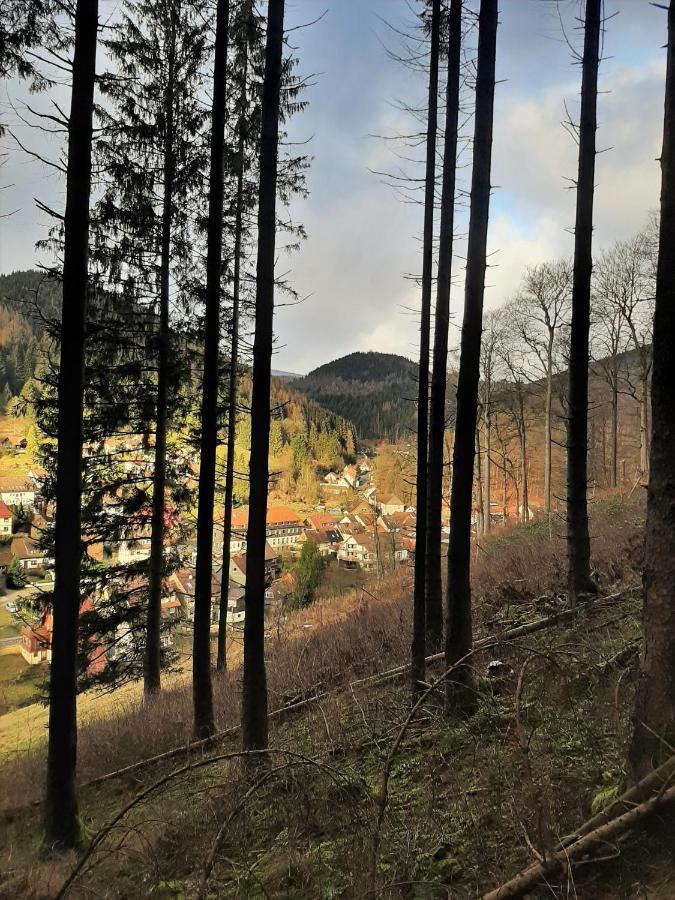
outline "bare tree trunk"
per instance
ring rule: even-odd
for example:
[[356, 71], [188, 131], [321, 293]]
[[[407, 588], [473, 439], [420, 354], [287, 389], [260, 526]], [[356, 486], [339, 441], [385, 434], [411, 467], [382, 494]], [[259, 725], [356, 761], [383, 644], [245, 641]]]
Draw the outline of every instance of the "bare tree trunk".
[[432, 0], [431, 39], [426, 148], [425, 199], [424, 210], [422, 291], [417, 419], [416, 514], [416, 541], [413, 595], [413, 633], [411, 649], [412, 668], [411, 673], [413, 695], [418, 692], [420, 682], [424, 680], [426, 647], [437, 648], [442, 640], [442, 613], [439, 618], [437, 608], [426, 609], [425, 603], [427, 532], [427, 487], [429, 396], [429, 358], [433, 255], [438, 88], [438, 73], [440, 42], [440, 0]]
[[649, 437], [648, 414], [649, 397], [648, 394], [648, 376], [643, 373], [641, 381], [640, 408], [640, 470], [643, 477], [649, 479]]
[[547, 352], [546, 392], [545, 397], [545, 458], [544, 481], [544, 509], [546, 516], [550, 515], [551, 510], [552, 480], [552, 405], [553, 383], [553, 335], [549, 333]]
[[[471, 514], [475, 432], [476, 428], [483, 304], [489, 207], [498, 6], [497, 0], [480, 0], [474, 144], [464, 309], [457, 394], [457, 410], [453, 459], [447, 600], [448, 623], [445, 650], [447, 669], [454, 665], [470, 652], [472, 644], [472, 619], [470, 579]], [[473, 676], [469, 664], [462, 664], [456, 669], [452, 679], [447, 681], [447, 710], [469, 710], [474, 703]]]
[[523, 418], [519, 434], [520, 442], [521, 468], [522, 496], [522, 506], [521, 521], [526, 525], [529, 521], [530, 515], [529, 506], [528, 474], [526, 432], [525, 422]]
[[245, 124], [247, 100], [248, 44], [246, 44], [240, 102], [241, 106], [237, 166], [237, 188], [235, 220], [233, 286], [233, 295], [228, 390], [227, 425], [227, 450], [225, 472], [223, 545], [217, 660], [217, 670], [222, 671], [227, 668], [226, 645], [229, 585], [230, 551], [232, 528], [232, 516], [234, 489], [234, 461], [236, 437], [237, 398], [238, 378], [240, 297], [242, 244], [243, 233]]
[[610, 447], [610, 486], [616, 489], [618, 481], [617, 467], [618, 449], [618, 373], [615, 372], [612, 377], [611, 390], [611, 424]]
[[431, 391], [428, 464], [427, 505], [426, 614], [429, 625], [438, 636], [442, 635], [443, 605], [442, 588], [441, 553], [445, 419], [449, 314], [452, 262], [460, 79], [462, 0], [452, 0], [449, 17], [448, 72], [441, 208], [440, 234]]
[[567, 445], [567, 518], [568, 588], [570, 603], [574, 606], [579, 595], [597, 590], [590, 575], [590, 544], [587, 502], [588, 412], [588, 381], [593, 212], [597, 117], [597, 87], [599, 55], [601, 0], [587, 0], [586, 9], [579, 137], [579, 167], [578, 171], [569, 369]]
[[45, 814], [45, 847], [73, 848], [81, 838], [75, 782], [77, 751], [77, 655], [80, 599], [82, 466], [85, 344], [88, 300], [89, 212], [91, 186], [92, 125], [98, 16], [98, 4], [93, 0], [78, 0], [75, 15], [75, 35], [70, 116], [68, 126], [68, 151], [64, 237], [63, 292], [60, 363], [58, 381], [58, 427], [55, 538], [55, 579], [53, 599], [53, 624]]
[[480, 538], [485, 534], [484, 507], [483, 484], [481, 458], [480, 427], [478, 426], [475, 433], [475, 452], [476, 456], [475, 463], [474, 478], [476, 485], [476, 545], [480, 544]]
[[219, 352], [223, 233], [225, 126], [229, 14], [229, 0], [218, 0], [216, 10], [210, 158], [205, 307], [204, 362], [201, 411], [200, 461], [198, 505], [193, 642], [193, 735], [196, 740], [210, 737], [215, 731], [211, 674], [211, 601], [213, 566], [213, 529], [218, 431]]
[[268, 737], [267, 694], [264, 647], [265, 555], [267, 500], [268, 496], [271, 365], [273, 346], [274, 283], [276, 233], [276, 200], [284, 9], [285, 0], [269, 0], [261, 117], [260, 168], [258, 220], [258, 242], [255, 333], [253, 355], [249, 513], [247, 536], [246, 610], [244, 632], [244, 650], [242, 720], [243, 747], [247, 750], [266, 749]]
[[656, 763], [659, 754], [671, 752], [675, 719], [675, 376], [671, 350], [675, 344], [675, 256], [672, 251], [675, 240], [675, 6], [671, 0], [668, 12], [668, 45], [663, 145], [661, 157], [662, 176], [660, 230], [653, 337], [651, 475], [649, 484], [646, 534], [645, 585], [643, 621], [644, 631], [644, 651], [633, 716], [634, 731], [630, 751], [631, 768], [636, 777], [643, 775]]
[[175, 45], [175, 9], [171, 8], [171, 44], [168, 63], [168, 77], [164, 101], [166, 120], [163, 153], [163, 188], [160, 259], [159, 328], [157, 338], [157, 368], [156, 417], [151, 524], [151, 542], [149, 564], [148, 604], [146, 626], [146, 641], [144, 665], [144, 692], [147, 697], [160, 690], [161, 645], [161, 600], [164, 570], [165, 508], [166, 474], [166, 445], [168, 422], [168, 397], [170, 329], [169, 324], [171, 237], [172, 221], [172, 204], [176, 163], [174, 141]]
[[488, 534], [491, 528], [491, 508], [490, 506], [491, 498], [491, 421], [489, 407], [491, 406], [489, 397], [485, 408], [484, 417], [485, 439], [485, 454], [483, 504], [484, 506], [483, 519], [484, 533]]

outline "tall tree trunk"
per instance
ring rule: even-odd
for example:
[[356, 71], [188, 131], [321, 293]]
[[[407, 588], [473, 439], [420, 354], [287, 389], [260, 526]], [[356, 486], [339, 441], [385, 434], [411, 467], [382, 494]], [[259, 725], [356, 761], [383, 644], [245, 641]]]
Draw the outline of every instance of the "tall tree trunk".
[[649, 398], [648, 375], [643, 372], [641, 380], [640, 409], [640, 470], [643, 477], [649, 479], [649, 433], [648, 414]]
[[443, 608], [441, 554], [446, 388], [450, 296], [452, 265], [460, 77], [461, 48], [462, 0], [451, 0], [449, 19], [448, 71], [439, 250], [429, 430], [427, 500], [426, 617], [436, 633], [442, 633]]
[[527, 524], [530, 518], [529, 503], [528, 471], [527, 454], [527, 432], [524, 417], [521, 420], [521, 426], [519, 430], [520, 445], [521, 467], [522, 499], [522, 505], [521, 520], [523, 524]]
[[[470, 652], [472, 644], [472, 620], [470, 578], [471, 507], [474, 458], [474, 438], [476, 426], [483, 302], [486, 265], [486, 253], [489, 207], [498, 6], [497, 0], [480, 0], [474, 143], [464, 311], [461, 341], [452, 481], [450, 535], [449, 541], [447, 603], [448, 622], [445, 650], [447, 668], [453, 666]], [[447, 681], [446, 697], [448, 710], [469, 710], [474, 701], [472, 668], [468, 662], [456, 668], [453, 679]]]
[[491, 492], [491, 425], [490, 406], [491, 400], [489, 394], [485, 406], [484, 418], [485, 440], [485, 455], [484, 478], [483, 503], [483, 526], [485, 534], [489, 533], [491, 526], [491, 514], [490, 510]]
[[610, 447], [610, 486], [616, 489], [618, 481], [617, 467], [618, 449], [618, 373], [615, 371], [612, 376], [611, 387], [611, 424]]
[[474, 478], [476, 486], [476, 526], [475, 530], [476, 540], [476, 545], [480, 545], [480, 538], [485, 534], [484, 507], [484, 499], [481, 456], [480, 427], [478, 426], [475, 433], [475, 471]]
[[168, 398], [170, 330], [169, 323], [172, 208], [176, 162], [175, 158], [174, 109], [175, 77], [175, 9], [171, 8], [171, 42], [167, 85], [165, 95], [166, 127], [163, 152], [163, 197], [160, 254], [159, 330], [157, 335], [158, 367], [156, 401], [156, 421], [151, 524], [151, 536], [144, 672], [144, 691], [146, 698], [160, 689], [161, 637], [161, 601], [164, 571], [166, 465], [166, 443], [168, 424]]
[[593, 212], [597, 115], [597, 88], [602, 0], [586, 0], [584, 51], [582, 73], [581, 110], [579, 133], [579, 163], [577, 191], [569, 367], [567, 449], [567, 518], [568, 590], [570, 602], [574, 606], [579, 595], [596, 590], [590, 574], [590, 544], [587, 502], [588, 412], [588, 381]]
[[547, 350], [547, 361], [545, 407], [545, 456], [544, 479], [544, 509], [546, 516], [550, 515], [551, 510], [552, 480], [552, 404], [553, 382], [553, 335], [549, 334]]
[[671, 1], [668, 12], [668, 42], [664, 130], [661, 163], [662, 176], [659, 247], [653, 336], [652, 405], [651, 475], [648, 490], [643, 622], [644, 626], [644, 651], [633, 716], [634, 731], [630, 751], [631, 768], [636, 778], [645, 774], [657, 760], [660, 753], [671, 753], [675, 720], [675, 371], [672, 361], [672, 349], [675, 343], [675, 256], [672, 251], [675, 241], [675, 4]]
[[75, 15], [75, 38], [72, 77], [71, 107], [68, 128], [68, 152], [64, 238], [63, 293], [60, 366], [58, 380], [58, 428], [52, 652], [45, 810], [45, 843], [47, 847], [70, 848], [76, 846], [81, 837], [75, 783], [77, 747], [77, 660], [81, 558], [81, 510], [85, 344], [88, 294], [89, 208], [91, 185], [92, 124], [98, 13], [98, 4], [93, 0], [78, 0]]
[[266, 749], [268, 736], [267, 694], [264, 649], [264, 616], [266, 517], [269, 473], [268, 468], [270, 413], [271, 364], [273, 345], [274, 278], [276, 224], [276, 200], [281, 73], [282, 67], [284, 0], [269, 0], [261, 122], [256, 315], [253, 357], [249, 515], [247, 537], [246, 613], [245, 617], [242, 720], [243, 745], [246, 750]]
[[248, 44], [246, 44], [244, 59], [240, 107], [239, 136], [237, 156], [237, 188], [235, 218], [233, 288], [233, 299], [230, 350], [227, 415], [227, 450], [225, 474], [223, 538], [222, 568], [217, 660], [218, 671], [226, 670], [226, 642], [229, 586], [230, 550], [232, 527], [232, 517], [234, 490], [234, 461], [236, 437], [237, 395], [238, 381], [240, 296], [244, 195], [244, 159], [246, 138], [245, 127], [247, 100]]
[[211, 131], [206, 275], [204, 356], [201, 413], [200, 461], [196, 558], [193, 645], [193, 732], [196, 739], [210, 737], [215, 730], [210, 662], [211, 658], [210, 639], [213, 554], [213, 529], [218, 431], [219, 352], [223, 230], [224, 184], [224, 156], [229, 15], [229, 0], [218, 0], [216, 14]]
[[427, 492], [430, 330], [433, 265], [433, 254], [438, 88], [438, 71], [440, 44], [440, 0], [432, 0], [431, 38], [426, 147], [425, 201], [424, 206], [422, 291], [417, 419], [416, 512], [416, 538], [413, 610], [413, 633], [411, 651], [412, 666], [411, 673], [413, 693], [417, 692], [424, 677], [426, 645], [437, 647], [442, 637], [442, 609], [440, 619], [437, 608], [426, 610]]

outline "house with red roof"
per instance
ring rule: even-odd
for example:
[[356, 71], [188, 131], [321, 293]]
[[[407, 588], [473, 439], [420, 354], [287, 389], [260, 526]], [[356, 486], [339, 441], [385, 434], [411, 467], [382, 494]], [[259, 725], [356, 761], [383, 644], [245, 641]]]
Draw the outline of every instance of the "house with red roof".
[[12, 530], [13, 517], [11, 511], [4, 501], [0, 500], [0, 537], [5, 536], [11, 536]]

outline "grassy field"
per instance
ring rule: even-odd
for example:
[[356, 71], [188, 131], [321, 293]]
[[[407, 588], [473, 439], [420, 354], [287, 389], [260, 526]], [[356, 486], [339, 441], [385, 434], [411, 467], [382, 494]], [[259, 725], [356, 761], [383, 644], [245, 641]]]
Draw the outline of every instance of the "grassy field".
[[17, 653], [5, 653], [0, 656], [0, 716], [34, 703], [42, 689], [48, 669], [46, 665], [30, 666], [26, 663], [21, 655]]

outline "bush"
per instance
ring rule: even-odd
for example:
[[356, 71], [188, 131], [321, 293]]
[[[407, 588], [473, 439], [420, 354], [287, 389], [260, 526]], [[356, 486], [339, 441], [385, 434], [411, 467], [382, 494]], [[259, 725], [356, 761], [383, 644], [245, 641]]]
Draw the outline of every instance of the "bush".
[[20, 562], [16, 556], [12, 556], [6, 572], [6, 582], [8, 587], [15, 589], [24, 587], [26, 584], [26, 580], [24, 572]]

